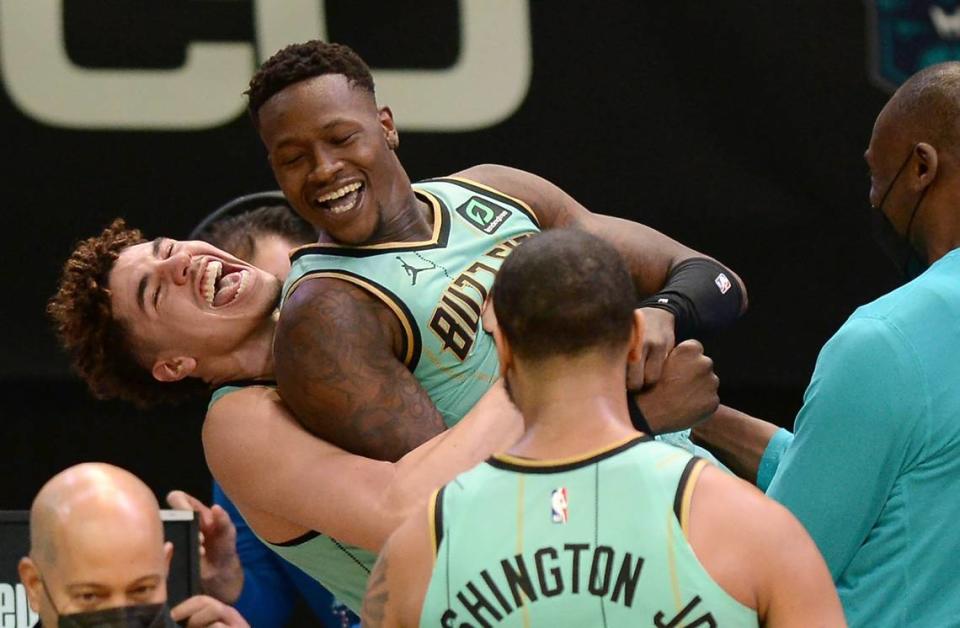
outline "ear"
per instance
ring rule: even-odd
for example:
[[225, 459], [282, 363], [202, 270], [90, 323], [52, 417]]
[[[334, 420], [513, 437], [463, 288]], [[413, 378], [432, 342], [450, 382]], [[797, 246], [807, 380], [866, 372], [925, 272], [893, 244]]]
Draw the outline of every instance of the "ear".
[[627, 359], [628, 363], [635, 363], [640, 361], [643, 356], [643, 348], [645, 333], [645, 320], [644, 315], [641, 309], [637, 308], [634, 311], [632, 328]]
[[914, 149], [914, 153], [917, 158], [917, 168], [915, 172], [914, 186], [918, 191], [927, 188], [933, 181], [937, 175], [939, 163], [939, 158], [937, 150], [931, 145], [924, 142], [919, 142]]
[[194, 358], [183, 356], [163, 359], [158, 358], [152, 368], [153, 377], [160, 382], [174, 382], [179, 381], [191, 375], [196, 369], [197, 363]]
[[503, 334], [502, 329], [497, 325], [493, 330], [493, 334], [499, 360], [499, 369], [501, 378], [506, 378], [507, 372], [512, 365], [512, 361], [513, 357], [511, 348], [509, 342]]
[[394, 123], [392, 112], [389, 107], [380, 107], [378, 114], [379, 122], [384, 132], [385, 140], [388, 147], [392, 150], [396, 150], [399, 146], [399, 136]]
[[172, 557], [174, 551], [174, 547], [171, 541], [165, 542], [163, 547], [165, 562], [168, 571], [169, 571], [169, 567]]
[[40, 601], [44, 599], [39, 571], [30, 557], [23, 557], [18, 564], [18, 572], [22, 583], [25, 587], [30, 607], [34, 612], [40, 613]]

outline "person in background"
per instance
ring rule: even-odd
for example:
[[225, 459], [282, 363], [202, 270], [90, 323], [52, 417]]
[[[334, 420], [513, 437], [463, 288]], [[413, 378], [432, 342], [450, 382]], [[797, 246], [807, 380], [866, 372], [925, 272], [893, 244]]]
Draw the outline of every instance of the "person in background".
[[51, 627], [96, 626], [101, 627], [142, 626], [172, 628], [179, 622], [189, 627], [249, 628], [249, 624], [230, 606], [206, 595], [193, 596], [170, 610], [167, 606], [167, 577], [173, 546], [164, 538], [158, 503], [151, 490], [138, 478], [124, 469], [101, 463], [82, 463], [58, 473], [43, 486], [33, 501], [30, 513], [30, 554], [20, 561], [18, 569], [31, 606], [40, 616], [40, 625]]

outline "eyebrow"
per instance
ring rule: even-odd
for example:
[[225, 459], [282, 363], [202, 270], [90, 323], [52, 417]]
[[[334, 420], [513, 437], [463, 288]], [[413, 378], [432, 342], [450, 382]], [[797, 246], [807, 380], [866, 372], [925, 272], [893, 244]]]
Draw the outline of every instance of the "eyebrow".
[[[145, 313], [145, 293], [148, 282], [148, 275], [144, 274], [139, 282], [137, 292], [137, 301], [140, 309]], [[155, 257], [159, 257], [159, 250], [163, 239], [162, 237], [158, 237], [151, 242], [152, 255]]]

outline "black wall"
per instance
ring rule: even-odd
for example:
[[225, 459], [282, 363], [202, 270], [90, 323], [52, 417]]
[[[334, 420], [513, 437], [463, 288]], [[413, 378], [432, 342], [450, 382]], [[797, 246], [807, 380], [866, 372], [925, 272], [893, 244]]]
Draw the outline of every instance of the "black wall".
[[[868, 181], [862, 156], [875, 117], [890, 94], [871, 80], [872, 4], [815, 0], [799, 2], [567, 2], [530, 0], [529, 15], [533, 63], [529, 89], [519, 109], [496, 126], [465, 132], [407, 132], [400, 117], [401, 157], [413, 179], [444, 175], [475, 163], [498, 162], [533, 171], [559, 184], [592, 210], [639, 220], [727, 263], [743, 277], [750, 291], [751, 309], [733, 331], [706, 342], [720, 375], [723, 400], [786, 425], [791, 423], [820, 346], [856, 307], [895, 286], [892, 267], [871, 243], [865, 221]], [[185, 130], [67, 128], [38, 121], [16, 105], [9, 91], [0, 91], [0, 144], [3, 148], [3, 302], [0, 338], [0, 508], [25, 508], [42, 482], [58, 469], [84, 459], [110, 460], [141, 474], [159, 493], [178, 486], [207, 496], [207, 478], [198, 436], [202, 407], [139, 413], [122, 404], [94, 402], [69, 372], [42, 310], [54, 289], [59, 267], [77, 239], [93, 234], [117, 215], [155, 235], [183, 236], [200, 217], [235, 195], [275, 187], [260, 143], [244, 115], [212, 128]], [[73, 64], [87, 68], [178, 68], [188, 41], [251, 41], [255, 32], [252, 2], [200, 0], [135, 1], [65, 0], [62, 16], [64, 47]], [[460, 13], [456, 2], [325, 2], [329, 38], [352, 45], [376, 68], [444, 68], [460, 55]], [[902, 9], [923, 17], [926, 2], [902, 2]], [[939, 2], [952, 12], [957, 2]]]

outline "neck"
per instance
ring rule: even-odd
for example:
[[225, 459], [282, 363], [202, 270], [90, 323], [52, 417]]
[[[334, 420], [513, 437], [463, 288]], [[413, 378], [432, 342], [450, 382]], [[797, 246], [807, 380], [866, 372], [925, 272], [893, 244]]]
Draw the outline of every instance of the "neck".
[[538, 459], [566, 457], [593, 450], [637, 434], [630, 421], [625, 392], [625, 364], [611, 360], [609, 354], [525, 366], [517, 365], [508, 375], [513, 399], [524, 418], [525, 431], [522, 437], [510, 450], [511, 454]]
[[244, 339], [242, 343], [224, 356], [211, 358], [205, 366], [204, 380], [215, 387], [231, 381], [265, 379], [269, 380], [274, 379], [274, 371], [272, 346], [279, 310], [264, 318], [264, 323]]
[[960, 246], [960, 206], [960, 199], [956, 199], [958, 203], [949, 205], [949, 210], [942, 211], [925, 225], [924, 234], [922, 238], [922, 246], [930, 265]]
[[428, 240], [433, 232], [433, 212], [431, 206], [417, 197], [406, 174], [401, 167], [400, 171], [403, 175], [397, 177], [392, 198], [399, 199], [396, 203], [391, 203], [392, 207], [381, 209], [381, 221], [368, 244], [374, 244], [388, 242], [403, 242]]

